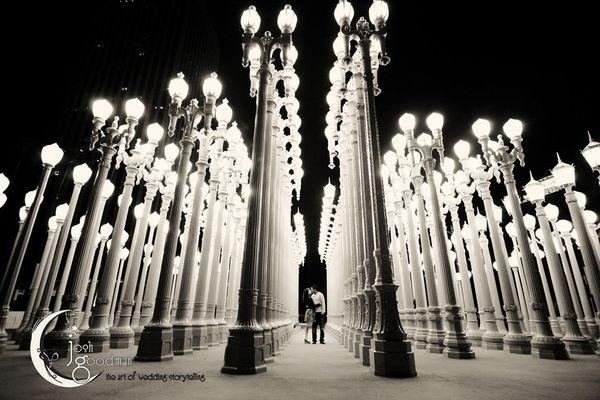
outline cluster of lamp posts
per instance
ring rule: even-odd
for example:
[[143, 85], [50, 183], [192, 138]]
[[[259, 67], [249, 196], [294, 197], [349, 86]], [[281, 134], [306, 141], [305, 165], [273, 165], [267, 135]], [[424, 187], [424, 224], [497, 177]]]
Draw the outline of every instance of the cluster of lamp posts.
[[[27, 292], [27, 305], [14, 337], [20, 349], [29, 349], [34, 322], [63, 309], [44, 339], [45, 351], [66, 355], [71, 341], [91, 343], [93, 352], [137, 346], [136, 361], [161, 361], [228, 342], [229, 331], [248, 332], [247, 313], [251, 312], [251, 333], [262, 336], [251, 357], [260, 350], [263, 364], [277, 354], [291, 335], [292, 321], [289, 315], [296, 300], [297, 269], [305, 257], [306, 249], [302, 214], [291, 217], [292, 197], [299, 196], [302, 173], [298, 108], [295, 92], [300, 82], [292, 67], [298, 55], [289, 37], [297, 18], [288, 5], [279, 16], [283, 40], [257, 43], [246, 30], [244, 37], [244, 63], [250, 65], [251, 95], [257, 97], [258, 113], [253, 158], [249, 156], [236, 122], [230, 122], [234, 113], [225, 98], [217, 105], [223, 87], [214, 73], [203, 82], [203, 102], [193, 99], [184, 105], [189, 87], [181, 73], [168, 84], [170, 98], [168, 135], [179, 142], [162, 145], [165, 131], [157, 122], [147, 125], [147, 142], [134, 137], [145, 107], [138, 98], [125, 102], [126, 124], [119, 125], [118, 115], [107, 125], [114, 108], [106, 99], [93, 101], [93, 127], [89, 150], [101, 154], [94, 171], [85, 163], [65, 172], [72, 174], [73, 184], [69, 202], [56, 207], [56, 214], [49, 219], [46, 240]], [[65, 154], [56, 143], [42, 148], [43, 173], [37, 188], [25, 196], [25, 206], [20, 210], [18, 232], [2, 277], [2, 313], [0, 317], [0, 351], [6, 350], [8, 338], [6, 327], [15, 290], [34, 228], [52, 171]], [[248, 373], [248, 353], [234, 348], [240, 344], [230, 337], [223, 372]], [[104, 211], [116, 188], [120, 188], [116, 218], [108, 223]], [[283, 67], [279, 69], [269, 62], [271, 49], [281, 49]], [[91, 179], [86, 205], [77, 206], [81, 191]], [[143, 202], [133, 207], [131, 203], [136, 191], [143, 195]], [[4, 193], [10, 182], [1, 174], [0, 183]]]
[[[327, 266], [329, 320], [341, 343], [365, 364], [388, 376], [413, 376], [414, 366], [410, 345], [452, 358], [475, 359], [474, 346], [551, 359], [568, 359], [570, 354], [593, 354], [599, 343], [600, 277], [600, 253], [595, 212], [585, 209], [585, 195], [574, 191], [574, 167], [559, 161], [549, 177], [526, 183], [524, 200], [519, 196], [513, 170], [516, 161], [524, 165], [521, 122], [511, 118], [502, 128], [512, 147], [500, 135], [492, 141], [490, 121], [479, 119], [472, 126], [482, 150], [483, 157], [470, 157], [470, 144], [462, 139], [454, 147], [461, 169], [453, 159], [444, 155], [442, 132], [444, 117], [436, 112], [425, 119], [431, 133], [414, 134], [416, 119], [412, 114], [404, 114], [399, 121], [402, 132], [392, 139], [393, 150], [384, 154], [380, 166], [373, 98], [378, 92], [376, 76], [379, 64], [385, 65], [387, 58], [384, 44], [387, 7], [383, 1], [374, 1], [369, 14], [376, 29], [372, 32], [361, 18], [354, 33], [348, 28], [354, 14], [350, 1], [340, 0], [335, 10], [335, 17], [342, 30], [332, 46], [337, 58], [330, 72], [331, 89], [326, 98], [330, 108], [325, 131], [330, 155], [330, 167], [335, 169], [337, 157], [340, 172], [339, 189], [329, 183], [324, 187], [319, 251]], [[388, 335], [398, 343], [411, 338], [402, 355], [397, 348], [388, 352], [388, 364], [380, 370], [377, 364], [378, 339]], [[490, 189], [493, 177], [505, 185], [504, 207], [511, 218], [502, 231], [503, 210], [494, 203]], [[559, 219], [559, 208], [549, 203], [543, 206], [546, 195], [562, 189], [571, 220]], [[596, 172], [600, 164], [600, 145], [591, 139], [582, 154]], [[398, 298], [376, 299], [373, 292], [382, 282], [392, 285]], [[522, 214], [522, 201], [534, 203], [536, 216]], [[390, 334], [397, 327], [392, 313], [398, 313], [402, 326], [400, 335]], [[473, 202], [475, 191], [484, 209], [477, 214]], [[467, 222], [461, 225], [458, 208], [462, 202]], [[384, 325], [382, 330], [380, 318], [389, 318], [394, 323]], [[385, 258], [391, 259], [391, 268], [387, 271]], [[352, 39], [358, 43], [352, 55]]]

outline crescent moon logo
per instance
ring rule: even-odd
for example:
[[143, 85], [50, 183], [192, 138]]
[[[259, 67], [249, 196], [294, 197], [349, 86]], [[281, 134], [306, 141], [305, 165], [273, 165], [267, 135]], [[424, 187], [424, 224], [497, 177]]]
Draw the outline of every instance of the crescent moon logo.
[[87, 379], [82, 380], [68, 377], [53, 369], [52, 362], [58, 359], [58, 355], [56, 353], [49, 357], [43, 350], [43, 337], [48, 326], [55, 318], [64, 313], [68, 312], [68, 310], [62, 310], [51, 314], [39, 321], [34, 328], [32, 332], [30, 347], [30, 356], [35, 369], [44, 379], [54, 385], [65, 388], [72, 388], [82, 386], [92, 381], [98, 377], [100, 373], [92, 376], [88, 369], [78, 364], [74, 371], [78, 369], [83, 369], [87, 371]]

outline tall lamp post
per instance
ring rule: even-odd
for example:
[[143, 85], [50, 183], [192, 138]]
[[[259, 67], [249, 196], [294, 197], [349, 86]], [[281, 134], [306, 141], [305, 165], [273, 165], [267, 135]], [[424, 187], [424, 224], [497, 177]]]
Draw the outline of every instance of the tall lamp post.
[[55, 144], [44, 146], [41, 153], [43, 171], [35, 195], [32, 206], [27, 214], [24, 224], [25, 228], [22, 240], [14, 264], [6, 265], [6, 273], [10, 275], [10, 280], [3, 282], [3, 286], [0, 290], [0, 295], [2, 299], [2, 304], [0, 312], [0, 355], [6, 348], [8, 335], [5, 330], [6, 322], [7, 322], [11, 299], [16, 285], [20, 270], [28, 248], [30, 238], [34, 228], [37, 215], [42, 202], [44, 193], [48, 183], [52, 170], [61, 160], [63, 156], [63, 151], [56, 143]]
[[270, 167], [265, 161], [270, 148], [270, 139], [267, 112], [267, 100], [270, 95], [269, 88], [272, 77], [270, 66], [273, 51], [280, 48], [282, 60], [285, 65], [292, 42], [292, 34], [297, 22], [297, 18], [290, 5], [286, 5], [279, 14], [277, 22], [282, 35], [275, 39], [268, 30], [260, 39], [254, 36], [260, 26], [260, 17], [253, 5], [242, 14], [241, 25], [244, 32], [242, 36], [243, 57], [242, 64], [249, 67], [251, 58], [258, 67], [256, 71], [258, 89], [256, 93], [257, 107], [253, 138], [252, 167], [250, 177], [251, 191], [248, 200], [248, 218], [246, 226], [246, 241], [244, 246], [239, 295], [239, 306], [236, 322], [230, 329], [222, 372], [232, 374], [253, 374], [266, 371], [263, 349], [264, 341], [263, 330], [257, 321], [258, 284], [257, 280], [260, 267], [257, 262], [258, 247], [262, 245], [260, 226], [266, 194], [264, 176]]
[[473, 130], [482, 148], [485, 160], [495, 173], [498, 169], [502, 174], [504, 184], [508, 194], [509, 208], [513, 218], [513, 222], [516, 229], [516, 239], [520, 251], [525, 280], [530, 292], [533, 314], [532, 319], [536, 325], [530, 329], [535, 335], [531, 341], [532, 356], [551, 359], [567, 359], [568, 355], [564, 344], [557, 338], [553, 336], [550, 324], [540, 275], [535, 265], [535, 261], [530, 247], [526, 228], [523, 219], [520, 201], [513, 172], [514, 164], [517, 160], [524, 166], [524, 155], [522, 147], [522, 124], [520, 120], [510, 119], [503, 125], [503, 130], [513, 146], [512, 150], [505, 144], [501, 134], [496, 141], [491, 140], [487, 130]]
[[386, 65], [389, 61], [385, 48], [386, 23], [389, 13], [387, 3], [382, 0], [375, 0], [368, 11], [374, 30], [363, 16], [357, 21], [355, 29], [350, 28], [354, 12], [350, 1], [340, 0], [335, 10], [334, 15], [343, 35], [345, 55], [343, 59], [346, 66], [350, 60], [350, 42], [355, 41], [360, 49], [363, 76], [366, 84], [366, 97], [365, 112], [368, 117], [367, 125], [368, 129], [364, 139], [368, 156], [366, 160], [370, 173], [365, 178], [364, 187], [372, 193], [372, 200], [373, 211], [370, 222], [374, 225], [374, 242], [375, 278], [373, 287], [376, 292], [376, 301], [377, 307], [373, 324], [369, 364], [375, 375], [394, 377], [415, 377], [416, 373], [413, 353], [400, 322], [396, 299], [397, 285], [394, 284], [388, 242], [388, 230], [386, 215], [383, 182], [378, 173], [381, 160], [379, 137], [375, 106], [376, 84], [376, 72], [379, 64]]

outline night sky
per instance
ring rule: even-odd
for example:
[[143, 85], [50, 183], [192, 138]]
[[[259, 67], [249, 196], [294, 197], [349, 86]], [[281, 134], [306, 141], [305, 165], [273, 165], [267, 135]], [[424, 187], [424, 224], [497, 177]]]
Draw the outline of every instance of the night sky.
[[[0, 256], [5, 260], [16, 228], [16, 214], [25, 192], [34, 188], [39, 175], [39, 148], [56, 140], [76, 160], [89, 160], [95, 157], [79, 150], [89, 132], [91, 115], [87, 108], [93, 98], [106, 97], [116, 103], [137, 95], [148, 105], [144, 123], [164, 119], [168, 80], [180, 70], [187, 74], [191, 96], [200, 94], [201, 79], [216, 70], [223, 84], [222, 97], [228, 97], [247, 144], [251, 141], [255, 104], [248, 94], [248, 71], [241, 66], [240, 15], [244, 8], [253, 3], [262, 17], [261, 33], [268, 29], [277, 33], [276, 16], [285, 3], [291, 4], [299, 17], [293, 40], [300, 54], [295, 69], [301, 80], [299, 91], [304, 176], [299, 208], [305, 216], [308, 253], [306, 268], [301, 270], [301, 284], [324, 284], [324, 266], [319, 263], [317, 247], [322, 189], [331, 175], [335, 182], [337, 172], [329, 170], [324, 128], [327, 105], [324, 99], [329, 89], [328, 72], [334, 60], [331, 44], [339, 28], [332, 17], [336, 1], [189, 1], [84, 1], [16, 3], [19, 27], [4, 33], [5, 75], [4, 147], [9, 152], [0, 158], [0, 170], [11, 178], [7, 203], [0, 211], [0, 221], [3, 225]], [[495, 133], [509, 117], [522, 119], [526, 127], [523, 134], [527, 168], [516, 168], [518, 186], [526, 184], [529, 167], [537, 178], [545, 176], [556, 163], [555, 152], [559, 151], [564, 161], [577, 165], [577, 188], [588, 195], [591, 209], [600, 210], [600, 195], [597, 182], [579, 152], [587, 143], [586, 129], [600, 140], [600, 75], [598, 71], [598, 33], [592, 10], [569, 3], [526, 9], [520, 4], [495, 2], [487, 7], [447, 2], [443, 6], [426, 2], [389, 1], [388, 50], [392, 63], [380, 69], [379, 82], [382, 92], [376, 99], [382, 150], [389, 148], [392, 135], [398, 131], [397, 120], [403, 112], [412, 112], [418, 117], [418, 129], [425, 129], [424, 118], [434, 110], [445, 114], [444, 136], [448, 155], [455, 141], [462, 137], [476, 144], [469, 127], [479, 116], [493, 121]], [[71, 185], [62, 176], [54, 177], [39, 221], [45, 221], [56, 205], [67, 200]], [[35, 255], [24, 268], [30, 272], [42, 248], [42, 222], [38, 222], [37, 235], [29, 253]], [[370, 1], [354, 1], [355, 16], [367, 15]], [[560, 205], [560, 198], [556, 194], [549, 199]], [[504, 195], [503, 189], [496, 185], [495, 192]], [[567, 217], [566, 209], [561, 208], [561, 217]]]

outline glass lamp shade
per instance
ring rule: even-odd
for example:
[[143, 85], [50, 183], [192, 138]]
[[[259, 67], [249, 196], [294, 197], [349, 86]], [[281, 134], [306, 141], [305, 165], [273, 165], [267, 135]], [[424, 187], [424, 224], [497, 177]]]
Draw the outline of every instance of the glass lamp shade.
[[465, 223], [462, 228], [460, 233], [461, 233], [462, 238], [466, 241], [470, 241], [471, 239], [471, 234], [470, 227], [469, 225]]
[[7, 196], [3, 193], [0, 193], [0, 208], [5, 204], [7, 200]]
[[455, 181], [458, 186], [461, 185], [467, 185], [469, 182], [469, 178], [467, 174], [462, 170], [458, 170], [454, 176]]
[[372, 4], [369, 9], [369, 18], [372, 24], [377, 27], [381, 25], [386, 23], [389, 16], [389, 10], [388, 6], [386, 2], [382, 0], [374, 0]]
[[333, 50], [335, 55], [338, 56], [345, 53], [346, 49], [346, 39], [344, 34], [340, 32], [339, 32], [337, 37], [336, 38], [333, 42]]
[[216, 107], [216, 114], [217, 120], [221, 123], [227, 124], [231, 121], [233, 112], [232, 108], [229, 106], [229, 102], [227, 98], [224, 98], [219, 106]]
[[503, 130], [504, 132], [507, 136], [511, 140], [521, 136], [523, 129], [523, 125], [521, 121], [517, 119], [509, 119], [503, 126]]
[[82, 185], [86, 183], [90, 178], [92, 174], [92, 170], [89, 168], [87, 164], [82, 164], [75, 166], [73, 169], [73, 181], [78, 184]]
[[332, 108], [339, 108], [339, 105], [340, 101], [337, 92], [332, 90], [327, 94], [326, 99], [327, 104]]
[[154, 143], [158, 143], [162, 138], [164, 134], [164, 130], [160, 124], [155, 122], [147, 126], [146, 133], [148, 138], [150, 142]]
[[[154, 173], [156, 172], [152, 171], [152, 177], [156, 177], [158, 179], [162, 179], [162, 175], [165, 171], [169, 171], [170, 170], [171, 162], [170, 162], [163, 158], [158, 158], [157, 156], [154, 160], [153, 167], [153, 171], [155, 168], [158, 172], [159, 173]], [[154, 178], [149, 178], [152, 179]]]
[[505, 227], [506, 233], [511, 237], [516, 237], [516, 229], [513, 223], [511, 222], [505, 225]]
[[453, 195], [454, 189], [451, 183], [447, 181], [442, 184], [441, 183], [440, 189], [442, 193], [446, 196], [450, 196]]
[[62, 149], [56, 143], [52, 143], [54, 144], [47, 145], [42, 148], [41, 154], [42, 162], [53, 167], [59, 163], [63, 157], [64, 153]]
[[290, 64], [293, 65], [295, 64], [298, 58], [299, 54], [297, 48], [292, 44], [288, 46], [287, 45], [285, 53], [286, 60], [283, 60]]
[[104, 183], [101, 196], [102, 196], [102, 198], [108, 199], [113, 193], [115, 188], [113, 183], [112, 182], [107, 180]]
[[476, 226], [479, 231], [483, 231], [487, 229], [487, 222], [486, 217], [480, 214], [478, 214], [475, 216]]
[[56, 231], [57, 227], [57, 217], [55, 216], [53, 216], [49, 218], [48, 223], [48, 230], [51, 231]]
[[439, 113], [435, 112], [429, 115], [426, 120], [427, 125], [431, 131], [441, 130], [443, 126], [444, 121], [444, 117]]
[[27, 192], [25, 196], [25, 207], [30, 208], [34, 201], [37, 190], [32, 190], [34, 191]]
[[441, 162], [441, 167], [444, 174], [449, 175], [453, 174], [453, 173], [455, 169], [455, 160], [449, 157], [445, 157], [442, 163]]
[[463, 140], [459, 140], [453, 147], [455, 153], [459, 159], [459, 160], [463, 160], [469, 157], [470, 151], [470, 147], [471, 147], [469, 143]]
[[389, 151], [385, 153], [383, 157], [384, 161], [385, 164], [392, 169], [395, 169], [396, 164], [397, 160], [396, 154], [392, 151]]
[[324, 186], [324, 195], [326, 199], [332, 199], [334, 198], [336, 189], [335, 186], [330, 183], [328, 183], [328, 184]]
[[0, 193], [3, 193], [8, 187], [10, 183], [9, 179], [8, 179], [4, 173], [0, 173]]
[[586, 147], [581, 151], [588, 164], [593, 168], [600, 168], [600, 143], [592, 140], [590, 136], [590, 141]]
[[559, 220], [556, 222], [556, 226], [559, 232], [562, 233], [569, 233], [573, 228], [573, 226], [571, 222], [567, 220]]
[[297, 74], [295, 73], [294, 72], [291, 76], [289, 83], [289, 86], [292, 91], [296, 91], [298, 89], [300, 82], [300, 80]]
[[344, 79], [343, 78], [342, 71], [338, 66], [336, 61], [336, 65], [333, 66], [330, 70], [329, 75], [330, 83], [333, 85], [338, 85], [342, 84]]
[[405, 180], [409, 180], [411, 176], [412, 172], [412, 168], [406, 163], [401, 163], [398, 170], [400, 176]]
[[129, 254], [129, 250], [126, 248], [122, 248], [120, 254], [120, 260], [124, 261], [128, 258]]
[[145, 109], [145, 107], [143, 103], [137, 98], [133, 98], [126, 101], [125, 106], [125, 111], [127, 116], [130, 117], [137, 119], [141, 118]]
[[164, 153], [165, 157], [168, 161], [173, 162], [178, 157], [179, 153], [179, 147], [175, 143], [171, 143], [167, 145], [166, 145], [164, 149]]
[[559, 208], [552, 204], [547, 204], [544, 208], [545, 213], [547, 217], [550, 221], [554, 221], [558, 219], [559, 213]]
[[121, 246], [124, 246], [128, 240], [129, 238], [129, 234], [125, 231], [124, 230], [121, 239]]
[[354, 10], [352, 5], [349, 1], [345, 0], [340, 0], [336, 6], [334, 10], [334, 17], [336, 21], [340, 27], [346, 25], [350, 24], [353, 18], [354, 14]]
[[382, 164], [380, 168], [380, 173], [385, 183], [386, 181], [386, 184], [388, 180], [390, 175], [390, 171], [389, 167], [386, 164]]
[[523, 217], [524, 222], [526, 229], [531, 231], [531, 230], [535, 229], [536, 223], [536, 218], [530, 214], [524, 214]]
[[581, 192], [577, 191], [573, 191], [576, 197], [577, 202], [579, 207], [584, 209], [587, 203], [587, 198], [585, 194]]
[[25, 220], [27, 216], [27, 211], [25, 206], [22, 206], [19, 210], [19, 214], [18, 212], [19, 217], [19, 221], [21, 221], [21, 222]]
[[104, 120], [108, 119], [112, 115], [113, 111], [113, 107], [108, 100], [104, 99], [97, 99], [92, 104], [92, 113], [94, 117]]
[[260, 27], [261, 19], [257, 11], [256, 10], [255, 6], [251, 6], [243, 12], [240, 20], [241, 26], [244, 32], [253, 34], [257, 32]]
[[292, 9], [291, 5], [285, 5], [283, 11], [282, 9], [278, 15], [277, 24], [282, 33], [292, 33], [296, 27], [297, 21], [297, 17], [295, 13]]
[[432, 136], [426, 133], [421, 133], [417, 138], [417, 143], [421, 146], [426, 146], [428, 147], [432, 145], [433, 140]]
[[416, 124], [416, 120], [414, 115], [409, 113], [404, 113], [399, 119], [399, 124], [400, 128], [403, 132], [410, 131], [414, 130], [414, 128]]
[[392, 145], [395, 151], [399, 153], [403, 154], [404, 151], [406, 147], [406, 138], [403, 134], [397, 133], [392, 139]]
[[218, 76], [214, 71], [209, 77], [204, 80], [202, 88], [204, 96], [208, 97], [217, 98], [220, 96], [222, 89], [222, 85], [218, 79]]
[[489, 121], [485, 119], [480, 118], [475, 121], [472, 126], [472, 130], [475, 136], [479, 139], [486, 137], [488, 137], [491, 129], [491, 125]]
[[590, 210], [584, 210], [583, 213], [586, 223], [591, 224], [595, 224], [597, 220], [597, 215], [594, 211]]
[[153, 228], [157, 227], [160, 221], [160, 215], [156, 212], [154, 212], [150, 214], [149, 219], [149, 226]]
[[79, 225], [73, 225], [70, 232], [71, 234], [71, 238], [76, 240], [80, 238], [81, 234], [81, 226]]
[[535, 235], [538, 240], [542, 241], [544, 240], [543, 233], [541, 229], [542, 228], [539, 228], [535, 231]]
[[564, 186], [573, 185], [575, 182], [575, 171], [574, 167], [561, 161], [558, 155], [558, 162], [556, 166], [551, 171], [554, 178], [558, 186]]
[[528, 198], [529, 202], [535, 202], [544, 200], [545, 196], [545, 189], [543, 184], [531, 177], [530, 181], [526, 184], [524, 188]]
[[55, 215], [58, 220], [64, 221], [66, 218], [67, 214], [69, 210], [69, 205], [65, 203], [64, 203], [56, 207]]
[[100, 234], [102, 238], [106, 240], [112, 233], [113, 229], [113, 227], [108, 223], [104, 223], [100, 228]]
[[434, 171], [433, 173], [434, 183], [437, 187], [440, 187], [442, 183], [443, 179], [443, 175], [438, 171]]
[[82, 228], [85, 223], [86, 218], [86, 214], [85, 214], [81, 216], [79, 222], [79, 224]]
[[180, 102], [188, 96], [189, 87], [187, 83], [184, 79], [184, 74], [180, 71], [175, 78], [171, 79], [168, 86], [168, 91], [172, 100]]

